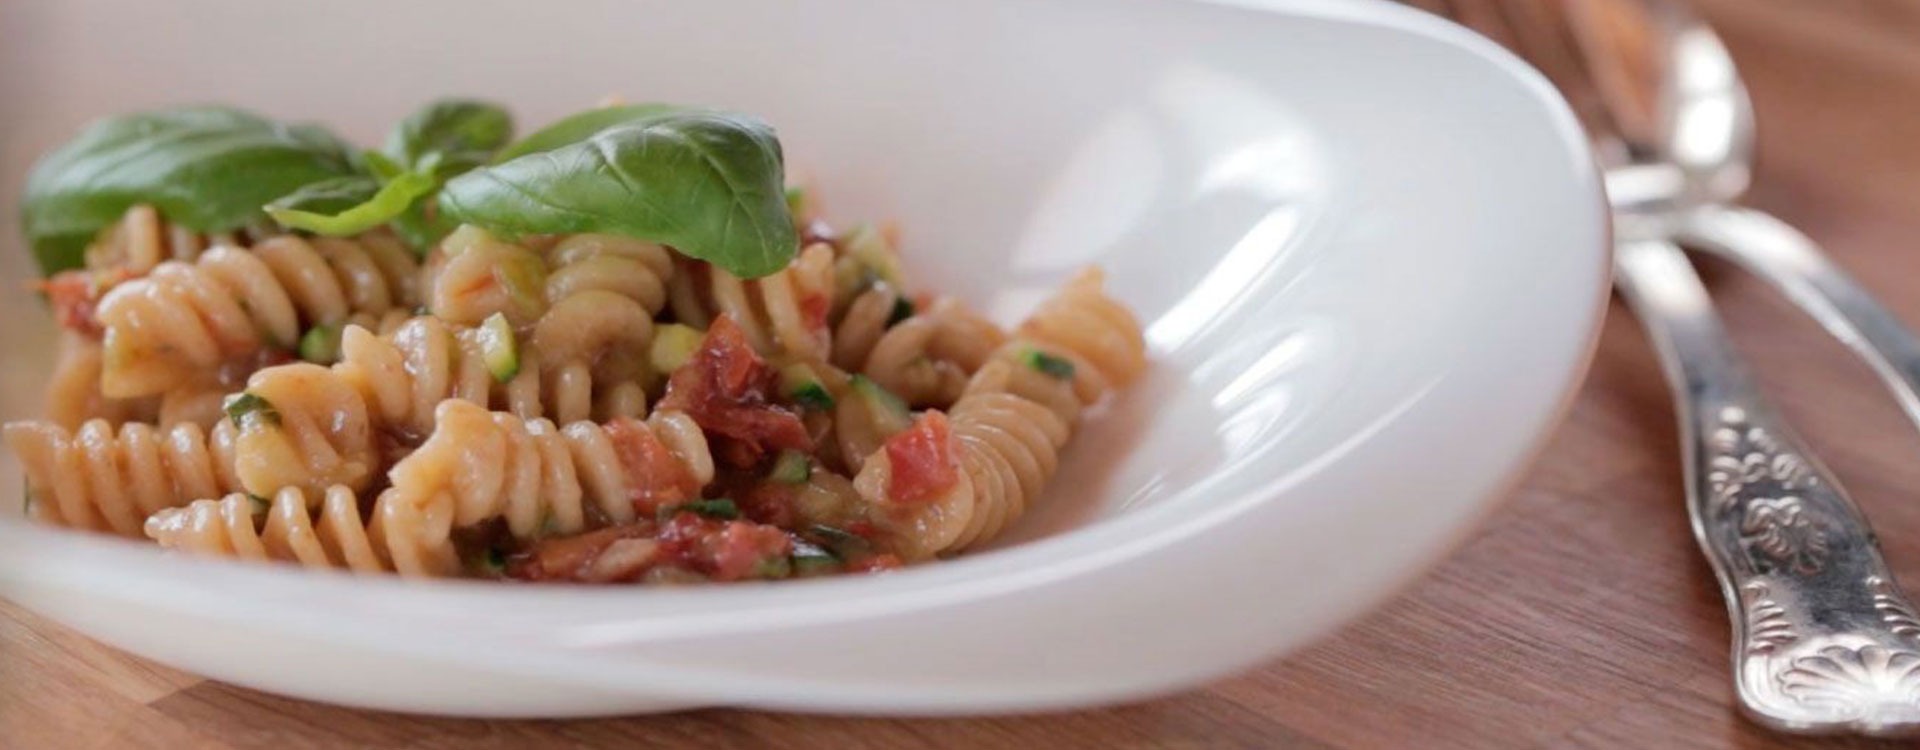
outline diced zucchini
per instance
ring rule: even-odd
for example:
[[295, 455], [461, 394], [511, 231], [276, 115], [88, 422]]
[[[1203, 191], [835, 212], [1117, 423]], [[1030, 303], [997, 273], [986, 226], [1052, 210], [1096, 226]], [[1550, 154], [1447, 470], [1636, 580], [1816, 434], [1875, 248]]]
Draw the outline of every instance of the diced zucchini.
[[223, 404], [223, 409], [227, 416], [238, 426], [245, 428], [257, 423], [275, 426], [280, 424], [280, 416], [269, 401], [253, 393], [244, 391], [228, 397]]
[[1075, 374], [1075, 366], [1072, 361], [1040, 350], [1030, 348], [1022, 352], [1020, 356], [1022, 362], [1032, 369], [1055, 378], [1065, 380], [1072, 379]]
[[520, 371], [520, 355], [515, 331], [503, 313], [496, 312], [483, 321], [477, 332], [484, 363], [496, 382], [505, 383], [514, 379]]
[[297, 351], [300, 358], [306, 361], [318, 364], [332, 364], [338, 360], [342, 335], [342, 327], [335, 325], [316, 325], [303, 334], [298, 344]]
[[792, 401], [805, 409], [815, 411], [825, 411], [833, 408], [835, 400], [811, 366], [801, 363], [794, 363], [781, 368], [782, 392]]
[[769, 477], [774, 482], [786, 484], [802, 484], [808, 481], [811, 472], [812, 460], [806, 453], [794, 450], [783, 450], [778, 456]]
[[691, 360], [705, 334], [698, 329], [682, 324], [665, 324], [656, 326], [649, 352], [649, 360], [655, 372], [664, 374], [673, 372]]
[[897, 289], [904, 288], [899, 258], [881, 229], [871, 224], [863, 224], [848, 232], [843, 244], [848, 255], [856, 259], [879, 278]]
[[912, 423], [911, 413], [905, 402], [897, 396], [863, 375], [856, 374], [851, 377], [851, 385], [854, 395], [865, 403], [872, 417], [885, 434], [891, 434], [908, 429]]
[[724, 520], [736, 519], [740, 517], [740, 512], [735, 502], [729, 498], [714, 498], [697, 500], [670, 506], [662, 506], [657, 515], [657, 519], [663, 522], [682, 512], [689, 512], [709, 518]]

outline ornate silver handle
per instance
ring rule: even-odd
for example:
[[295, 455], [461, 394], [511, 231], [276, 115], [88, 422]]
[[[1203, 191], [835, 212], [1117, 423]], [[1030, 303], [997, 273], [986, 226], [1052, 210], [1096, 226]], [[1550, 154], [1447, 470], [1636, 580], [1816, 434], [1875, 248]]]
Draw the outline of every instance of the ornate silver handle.
[[1616, 250], [1617, 285], [1653, 338], [1676, 395], [1685, 454], [1689, 511], [1696, 536], [1722, 585], [1733, 626], [1733, 667], [1742, 707], [1759, 723], [1781, 729], [1806, 732], [1842, 731], [1884, 735], [1920, 731], [1920, 618], [1889, 572], [1868, 523], [1842, 489], [1761, 396], [1714, 313], [1704, 287], [1679, 247], [1666, 239], [1622, 239]]
[[1724, 256], [1773, 284], [1869, 364], [1894, 393], [1911, 419], [1920, 426], [1920, 340], [1840, 267], [1828, 258], [1811, 239], [1781, 220], [1758, 210], [1728, 205], [1707, 205], [1683, 212], [1674, 228], [1676, 238], [1683, 244]]

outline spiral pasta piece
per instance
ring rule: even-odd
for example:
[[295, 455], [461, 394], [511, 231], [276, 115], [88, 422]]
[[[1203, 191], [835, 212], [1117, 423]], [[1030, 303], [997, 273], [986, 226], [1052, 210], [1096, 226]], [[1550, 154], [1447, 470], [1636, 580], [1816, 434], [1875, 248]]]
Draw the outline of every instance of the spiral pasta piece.
[[372, 544], [361, 518], [357, 496], [351, 489], [338, 485], [327, 488], [318, 501], [311, 501], [301, 489], [289, 487], [273, 494], [270, 500], [235, 492], [219, 499], [202, 499], [181, 507], [162, 510], [151, 515], [144, 524], [144, 533], [163, 547], [203, 556], [294, 563], [311, 568], [338, 568], [360, 573], [381, 573], [392, 567]]
[[[907, 504], [890, 497], [894, 461], [885, 449], [868, 456], [853, 483], [872, 511], [875, 522], [893, 532], [897, 550], [908, 560], [923, 560], [968, 549], [993, 539], [1035, 500], [1058, 467], [1058, 454], [1071, 435], [1071, 425], [1042, 405], [1005, 392], [970, 392], [955, 405], [950, 416], [952, 459], [960, 469], [957, 481], [936, 499]], [[993, 362], [987, 368], [1009, 367], [1005, 363]]]
[[545, 291], [548, 271], [545, 261], [538, 252], [521, 244], [504, 241], [475, 226], [463, 225], [443, 239], [428, 261], [422, 277], [426, 300], [431, 314], [450, 323], [469, 326], [478, 325], [493, 314], [501, 314], [516, 328], [528, 326], [547, 310]]
[[1092, 405], [1110, 392], [1133, 381], [1147, 368], [1145, 337], [1135, 315], [1103, 291], [1104, 274], [1095, 267], [1081, 272], [1035, 310], [1017, 329], [1014, 340], [997, 352], [995, 357], [1025, 359], [1035, 351], [1066, 359], [1072, 364], [1070, 382], [1082, 405]]
[[434, 429], [434, 409], [443, 400], [460, 399], [532, 419], [545, 416], [564, 423], [590, 419], [603, 420], [645, 414], [646, 395], [637, 380], [610, 380], [597, 378], [593, 364], [577, 360], [552, 364], [537, 338], [518, 346], [518, 371], [502, 383], [486, 363], [486, 344], [479, 329], [449, 325], [431, 315], [407, 320], [388, 334], [377, 336], [364, 328], [350, 327], [343, 333], [339, 362], [330, 368], [335, 376], [359, 393], [375, 426], [413, 438], [423, 438]]
[[886, 450], [876, 450], [863, 460], [854, 484], [881, 524], [896, 533], [903, 556], [916, 560], [961, 551], [990, 541], [1027, 510], [1058, 467], [1058, 456], [1083, 408], [1101, 400], [1109, 391], [1139, 376], [1146, 364], [1144, 339], [1134, 315], [1104, 294], [1100, 272], [1092, 269], [1079, 275], [1023, 322], [1014, 340], [1002, 345], [971, 379], [950, 411], [952, 459], [960, 469], [960, 479], [933, 501], [903, 504], [891, 497], [892, 459]]
[[117, 429], [103, 420], [92, 420], [73, 431], [45, 421], [13, 422], [4, 426], [4, 437], [26, 471], [31, 517], [55, 525], [138, 537], [143, 520], [154, 512], [240, 489], [240, 482], [233, 470], [235, 432], [230, 425], [218, 425], [210, 432], [188, 422], [163, 430], [142, 423], [127, 423]]
[[691, 499], [714, 478], [714, 466], [703, 432], [687, 415], [660, 411], [644, 422], [624, 418], [604, 425], [582, 421], [560, 428], [545, 420], [526, 420], [458, 400], [439, 405], [434, 435], [389, 472], [391, 487], [376, 501], [373, 524], [375, 544], [387, 551], [400, 574], [420, 576], [449, 575], [459, 567], [451, 531], [499, 518], [516, 539], [529, 540], [548, 533], [565, 535], [636, 518], [636, 507]]
[[660, 245], [623, 236], [600, 234], [577, 234], [563, 237], [545, 253], [549, 269], [545, 287], [545, 297], [549, 305], [558, 305], [563, 300], [589, 290], [610, 292], [635, 301], [651, 318], [666, 306], [668, 283], [675, 271], [672, 253]]
[[84, 335], [70, 331], [62, 334], [56, 361], [45, 393], [46, 417], [50, 422], [69, 429], [76, 429], [89, 420], [100, 419], [114, 425], [132, 421], [153, 422], [158, 414], [155, 399], [110, 399], [100, 392], [100, 378], [103, 366], [103, 355], [100, 343]]
[[169, 261], [158, 264], [148, 276], [116, 286], [101, 302], [97, 315], [105, 332], [105, 362], [101, 391], [112, 398], [157, 394], [219, 366], [222, 362], [247, 356], [267, 346], [291, 350], [305, 326], [340, 324], [356, 313], [383, 313], [394, 307], [411, 307], [414, 299], [414, 262], [406, 248], [385, 234], [368, 234], [357, 240], [319, 238], [311, 241], [290, 235], [275, 237], [247, 250], [213, 247], [192, 263]]
[[808, 359], [826, 360], [831, 351], [828, 323], [835, 288], [834, 251], [826, 242], [816, 242], [803, 249], [784, 270], [756, 279], [744, 280], [704, 263], [690, 262], [671, 279], [669, 301], [677, 321], [704, 330], [720, 315], [729, 315], [739, 324], [756, 351], [768, 356], [779, 354]]
[[855, 299], [834, 331], [834, 364], [848, 370], [862, 373], [916, 407], [947, 407], [959, 398], [969, 378], [1007, 338], [1005, 332], [952, 297], [943, 297], [895, 324], [887, 324], [900, 298], [892, 289], [883, 284], [874, 286]]
[[165, 220], [153, 205], [139, 204], [129, 208], [119, 221], [103, 230], [84, 251], [85, 267], [93, 271], [124, 270], [135, 276], [144, 275], [164, 261], [192, 261], [211, 246], [246, 247], [272, 234], [266, 229], [249, 227], [230, 232], [202, 234]]
[[382, 464], [373, 425], [361, 394], [324, 367], [309, 363], [296, 363], [263, 369], [249, 378], [243, 397], [230, 407], [238, 432], [234, 445], [234, 471], [243, 490], [264, 496], [292, 486], [318, 497], [333, 485], [344, 485], [356, 491], [366, 488]]

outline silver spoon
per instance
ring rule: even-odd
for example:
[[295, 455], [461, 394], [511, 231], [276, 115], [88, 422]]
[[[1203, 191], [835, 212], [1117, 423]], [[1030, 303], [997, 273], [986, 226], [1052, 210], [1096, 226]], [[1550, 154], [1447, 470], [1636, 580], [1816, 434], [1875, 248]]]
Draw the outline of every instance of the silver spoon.
[[1725, 258], [1770, 282], [1865, 361], [1882, 378], [1911, 419], [1920, 426], [1920, 339], [1802, 233], [1767, 213], [1734, 204], [1748, 190], [1754, 157], [1754, 117], [1747, 90], [1723, 44], [1710, 28], [1671, 3], [1633, 4], [1587, 1], [1576, 6], [1576, 37], [1589, 55], [1606, 107], [1620, 123], [1622, 135], [1647, 163], [1672, 170], [1665, 176], [1640, 175], [1632, 180], [1639, 203], [1665, 201], [1672, 237], [1683, 245]]
[[1691, 517], [1696, 535], [1720, 581], [1734, 629], [1732, 664], [1742, 708], [1759, 723], [1790, 732], [1900, 734], [1920, 731], [1920, 616], [1893, 580], [1866, 520], [1834, 479], [1761, 396], [1715, 319], [1703, 289], [1674, 242], [1716, 251], [1775, 283], [1877, 368], [1920, 421], [1920, 349], [1901, 325], [1796, 231], [1768, 215], [1728, 204], [1745, 190], [1750, 174], [1753, 122], [1747, 95], [1728, 54], [1710, 29], [1673, 4], [1659, 0], [1584, 0], [1574, 4], [1576, 30], [1606, 106], [1637, 165], [1609, 171], [1609, 189], [1615, 190], [1620, 284], [1660, 349], [1681, 409]]

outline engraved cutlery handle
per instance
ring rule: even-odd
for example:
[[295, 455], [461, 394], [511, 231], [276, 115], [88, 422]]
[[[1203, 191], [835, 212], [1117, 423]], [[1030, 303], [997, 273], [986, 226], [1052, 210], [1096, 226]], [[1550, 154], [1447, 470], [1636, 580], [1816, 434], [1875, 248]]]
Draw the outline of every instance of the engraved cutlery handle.
[[1694, 531], [1721, 584], [1733, 626], [1733, 659], [1737, 690], [1744, 709], [1762, 724], [1797, 731], [1852, 731], [1885, 735], [1920, 730], [1920, 619], [1889, 573], [1869, 525], [1839, 485], [1760, 395], [1717, 318], [1698, 276], [1677, 246], [1663, 239], [1622, 239], [1616, 250], [1617, 284], [1649, 331], [1676, 394], [1683, 443], [1689, 510]]

